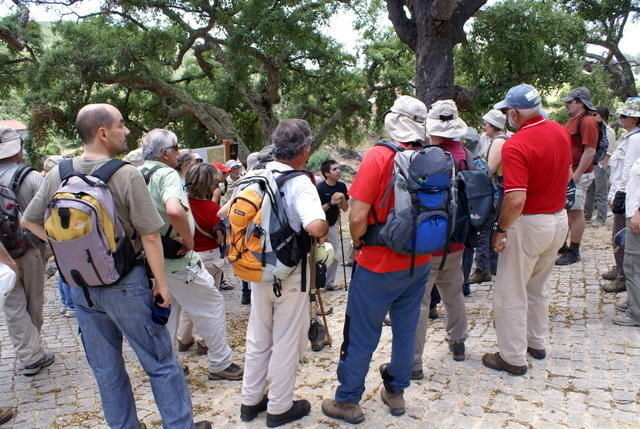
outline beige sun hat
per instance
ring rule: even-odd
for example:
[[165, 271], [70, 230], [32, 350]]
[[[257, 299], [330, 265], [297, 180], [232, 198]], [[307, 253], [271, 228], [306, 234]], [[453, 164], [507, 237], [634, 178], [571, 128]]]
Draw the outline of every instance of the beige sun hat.
[[398, 97], [389, 111], [384, 114], [384, 123], [385, 129], [391, 138], [396, 141], [405, 143], [416, 142], [428, 142], [428, 136], [426, 130], [425, 124], [428, 112], [425, 104], [421, 101], [411, 96], [404, 95]]
[[131, 151], [123, 158], [123, 160], [137, 167], [141, 166], [144, 164], [144, 160], [142, 150], [143, 149], [139, 148]]
[[492, 109], [484, 115], [482, 119], [487, 123], [501, 130], [505, 130], [506, 121], [506, 117], [501, 111], [496, 109]]
[[455, 102], [450, 100], [440, 100], [433, 103], [429, 112], [426, 125], [430, 136], [437, 136], [445, 138], [456, 139], [464, 136], [467, 132], [467, 125], [463, 120], [458, 117], [458, 111]]
[[18, 133], [12, 128], [0, 126], [0, 159], [8, 158], [13, 156], [20, 152], [22, 148], [21, 139]]

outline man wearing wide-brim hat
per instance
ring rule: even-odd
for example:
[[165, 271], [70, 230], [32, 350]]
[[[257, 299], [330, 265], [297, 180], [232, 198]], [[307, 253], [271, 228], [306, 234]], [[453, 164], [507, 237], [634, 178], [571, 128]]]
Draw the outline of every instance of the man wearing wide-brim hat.
[[595, 178], [593, 162], [597, 147], [599, 134], [599, 127], [597, 121], [590, 113], [596, 109], [591, 100], [591, 92], [586, 88], [580, 87], [571, 90], [562, 100], [571, 118], [565, 126], [571, 137], [572, 158], [573, 180], [576, 186], [575, 201], [568, 211], [570, 234], [570, 243], [568, 248], [564, 245], [561, 250], [563, 254], [556, 260], [556, 265], [569, 265], [580, 261], [580, 245], [585, 228], [584, 209], [587, 190]]
[[[43, 349], [40, 333], [43, 322], [44, 280], [44, 263], [41, 250], [44, 243], [28, 233], [29, 249], [22, 255], [14, 258], [17, 264], [18, 272], [15, 287], [7, 297], [4, 309], [10, 338], [15, 350], [23, 375], [30, 376], [37, 374], [41, 369], [54, 363], [54, 355]], [[26, 208], [37, 192], [44, 179], [35, 169], [22, 176], [19, 172], [23, 165], [22, 139], [12, 128], [0, 127], [0, 185], [11, 188], [15, 177], [23, 176], [22, 182], [14, 188], [21, 212]]]

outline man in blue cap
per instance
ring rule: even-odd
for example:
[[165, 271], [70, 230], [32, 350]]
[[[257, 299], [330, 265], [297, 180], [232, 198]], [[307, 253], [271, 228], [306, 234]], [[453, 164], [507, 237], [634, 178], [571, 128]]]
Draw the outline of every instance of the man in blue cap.
[[485, 354], [482, 359], [484, 366], [522, 376], [527, 370], [526, 352], [536, 359], [546, 358], [545, 344], [548, 328], [548, 311], [544, 287], [554, 264], [557, 252], [566, 236], [568, 228], [567, 215], [564, 209], [566, 188], [570, 177], [571, 155], [571, 144], [569, 135], [560, 124], [544, 118], [541, 114], [541, 99], [537, 90], [530, 85], [522, 84], [509, 90], [504, 100], [493, 107], [506, 113], [509, 123], [518, 131], [503, 145], [502, 154], [504, 177], [504, 199], [500, 216], [495, 224], [492, 245], [500, 254], [494, 288], [494, 316], [499, 352]]

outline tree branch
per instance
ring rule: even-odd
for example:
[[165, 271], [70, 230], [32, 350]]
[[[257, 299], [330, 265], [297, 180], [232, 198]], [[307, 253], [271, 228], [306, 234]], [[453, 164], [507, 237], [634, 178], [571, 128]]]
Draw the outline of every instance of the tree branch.
[[407, 17], [402, 0], [386, 0], [388, 13], [388, 16], [393, 25], [396, 32], [401, 41], [410, 47], [415, 53], [417, 41], [417, 28], [415, 19]]

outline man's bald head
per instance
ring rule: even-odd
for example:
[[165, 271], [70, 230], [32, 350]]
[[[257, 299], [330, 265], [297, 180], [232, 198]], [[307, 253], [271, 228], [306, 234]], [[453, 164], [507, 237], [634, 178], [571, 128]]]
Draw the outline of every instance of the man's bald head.
[[114, 106], [107, 104], [90, 104], [81, 108], [77, 115], [75, 126], [82, 141], [89, 144], [95, 137], [97, 129], [101, 127], [111, 127], [114, 122], [118, 120], [119, 112]]

